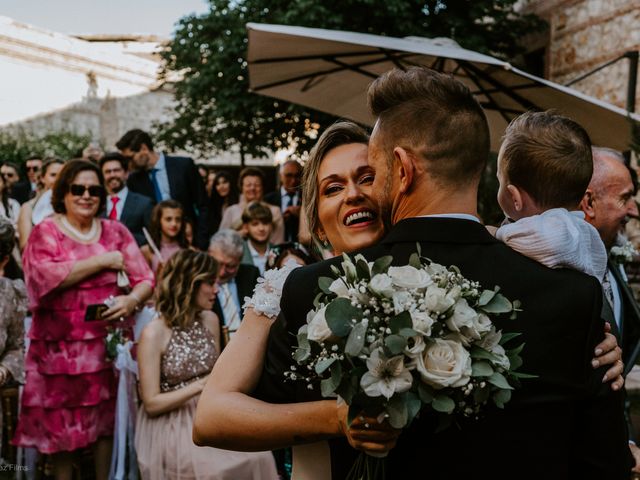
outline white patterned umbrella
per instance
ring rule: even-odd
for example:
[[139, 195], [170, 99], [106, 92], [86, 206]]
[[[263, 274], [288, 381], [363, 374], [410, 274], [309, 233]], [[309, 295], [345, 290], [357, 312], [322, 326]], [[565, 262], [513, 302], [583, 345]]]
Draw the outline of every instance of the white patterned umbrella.
[[[366, 95], [369, 84], [380, 75], [395, 67], [403, 68], [418, 65], [449, 73], [469, 87], [485, 110], [491, 129], [492, 150], [497, 150], [505, 128], [512, 118], [527, 111], [554, 109], [578, 122], [586, 128], [594, 144], [628, 151], [631, 138], [630, 122], [626, 111], [571, 89], [524, 72], [499, 59], [461, 48], [449, 39], [431, 40], [417, 37], [397, 38], [350, 32], [287, 26], [250, 23], [247, 25], [249, 40], [248, 59], [251, 91], [302, 105], [371, 126], [374, 120], [367, 110]], [[632, 115], [636, 121], [640, 121], [640, 116]]]

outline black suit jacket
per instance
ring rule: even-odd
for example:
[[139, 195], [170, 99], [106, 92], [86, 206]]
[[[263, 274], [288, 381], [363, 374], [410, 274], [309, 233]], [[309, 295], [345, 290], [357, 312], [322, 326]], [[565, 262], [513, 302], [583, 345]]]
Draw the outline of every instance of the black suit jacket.
[[27, 181], [19, 181], [14, 184], [10, 189], [9, 196], [17, 201], [22, 205], [32, 197], [31, 184]]
[[146, 244], [146, 239], [143, 233], [143, 227], [148, 227], [151, 216], [151, 212], [153, 207], [153, 202], [146, 196], [129, 191], [124, 204], [120, 220], [131, 232], [139, 246]]
[[625, 364], [625, 375], [629, 372], [635, 363], [640, 352], [640, 309], [635, 299], [633, 292], [619, 270], [620, 266], [609, 262], [609, 270], [615, 278], [622, 305], [621, 331], [618, 338], [622, 351], [623, 360]]
[[[240, 305], [243, 305], [245, 297], [251, 297], [257, 281], [260, 276], [260, 272], [258, 268], [252, 265], [240, 264], [235, 279]], [[222, 328], [225, 324], [222, 307], [217, 296], [212, 309], [219, 319], [221, 337], [221, 342], [224, 342], [224, 337], [222, 333]], [[221, 349], [225, 346], [222, 344]], [[242, 312], [239, 313], [242, 317]]]
[[[537, 375], [537, 379], [525, 380], [504, 410], [487, 409], [482, 420], [464, 422], [437, 433], [433, 417], [427, 412], [402, 434], [397, 445], [389, 454], [387, 470], [402, 479], [402, 472], [425, 472], [415, 478], [444, 479], [492, 478], [509, 479], [628, 478], [631, 466], [621, 392], [613, 392], [601, 380], [605, 372], [603, 368], [594, 371], [590, 364], [595, 345], [604, 337], [604, 326], [601, 318], [602, 294], [600, 285], [594, 278], [572, 270], [552, 270], [518, 254], [491, 236], [481, 224], [472, 221], [446, 218], [413, 218], [397, 223], [381, 243], [361, 252], [369, 260], [392, 254], [395, 265], [407, 264], [419, 241], [423, 255], [442, 265], [458, 265], [462, 274], [488, 288], [498, 285], [509, 299], [521, 301], [523, 310], [515, 321], [500, 317], [494, 321], [503, 332], [520, 332], [519, 341], [524, 342], [522, 371]], [[294, 270], [285, 283], [281, 305], [281, 314], [271, 328], [264, 368], [256, 393], [259, 398], [275, 402], [290, 402], [320, 399], [319, 387], [311, 392], [303, 383], [283, 382], [283, 372], [290, 369], [293, 336], [304, 323], [313, 301], [319, 276], [330, 276], [330, 266], [341, 262], [338, 258]], [[332, 479], [345, 478], [356, 454], [343, 439], [331, 440]]]
[[[208, 230], [205, 219], [207, 218], [208, 201], [204, 184], [192, 159], [188, 157], [169, 156], [165, 154], [165, 161], [171, 198], [181, 203], [184, 209], [185, 215], [196, 222], [195, 245], [205, 250], [208, 245]], [[131, 191], [147, 196], [155, 205], [156, 201], [154, 190], [148, 172], [140, 170], [131, 173], [128, 178], [127, 185]]]
[[[285, 241], [298, 241], [299, 222], [299, 218], [292, 215], [284, 220], [285, 230]], [[264, 196], [264, 201], [279, 208], [282, 208], [282, 197], [280, 187], [277, 190], [269, 193]], [[298, 196], [301, 200], [301, 191]], [[284, 217], [284, 209], [282, 212]]]

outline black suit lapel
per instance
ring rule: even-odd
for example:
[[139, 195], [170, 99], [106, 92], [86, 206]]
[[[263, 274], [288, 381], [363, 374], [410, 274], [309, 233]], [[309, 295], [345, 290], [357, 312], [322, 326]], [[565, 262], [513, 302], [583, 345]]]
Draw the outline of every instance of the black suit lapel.
[[179, 193], [177, 190], [177, 186], [176, 182], [178, 173], [175, 168], [176, 166], [171, 157], [165, 155], [165, 167], [167, 174], [169, 186], [170, 193], [170, 197], [173, 199], [180, 198]]
[[631, 369], [640, 351], [640, 308], [635, 299], [634, 295], [627, 282], [623, 277], [618, 264], [608, 262], [609, 269], [616, 281], [620, 295], [623, 309], [621, 318], [622, 328], [622, 338], [623, 358], [625, 362], [625, 376]]
[[121, 223], [126, 224], [129, 219], [131, 215], [132, 210], [136, 209], [135, 208], [135, 203], [132, 199], [132, 195], [128, 194], [124, 203], [122, 212], [120, 220]]
[[136, 171], [129, 176], [127, 183], [129, 190], [147, 197], [150, 198], [154, 205], [157, 203], [153, 186], [149, 178], [149, 174], [145, 171]]

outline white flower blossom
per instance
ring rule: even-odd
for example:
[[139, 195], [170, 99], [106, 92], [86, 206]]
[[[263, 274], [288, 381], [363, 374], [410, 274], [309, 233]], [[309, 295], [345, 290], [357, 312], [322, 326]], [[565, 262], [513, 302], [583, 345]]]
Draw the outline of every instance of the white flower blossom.
[[337, 278], [339, 279], [334, 280], [329, 287], [330, 291], [335, 294], [339, 297], [349, 297], [349, 289], [345, 283], [344, 279]]
[[417, 359], [416, 369], [420, 374], [423, 381], [428, 384], [437, 389], [448, 387], [460, 387], [466, 385], [469, 381], [471, 377], [471, 358], [468, 352], [461, 343], [456, 341], [437, 338], [426, 347], [422, 354]]
[[417, 269], [414, 267], [407, 265], [406, 266], [394, 267], [389, 267], [388, 274], [396, 286], [403, 288], [413, 289], [420, 288], [425, 288], [432, 284], [433, 282], [429, 274], [423, 269]]
[[386, 274], [375, 274], [371, 280], [369, 285], [369, 289], [374, 293], [380, 295], [389, 297], [394, 293], [393, 284], [391, 277]]
[[327, 306], [323, 306], [318, 312], [312, 311], [307, 315], [307, 321], [308, 325], [307, 330], [307, 338], [312, 341], [321, 342], [332, 336], [332, 332], [326, 321], [325, 314]]
[[435, 285], [430, 285], [424, 295], [426, 308], [427, 307], [430, 311], [438, 313], [443, 313], [456, 303], [451, 298], [447, 297], [447, 291], [443, 288], [438, 287]]
[[387, 358], [380, 349], [376, 349], [371, 354], [366, 363], [368, 370], [361, 378], [360, 384], [366, 394], [371, 397], [383, 396], [388, 399], [392, 397], [394, 393], [408, 391], [411, 387], [413, 378], [410, 372], [404, 365], [404, 359], [402, 355], [396, 356], [391, 358]]

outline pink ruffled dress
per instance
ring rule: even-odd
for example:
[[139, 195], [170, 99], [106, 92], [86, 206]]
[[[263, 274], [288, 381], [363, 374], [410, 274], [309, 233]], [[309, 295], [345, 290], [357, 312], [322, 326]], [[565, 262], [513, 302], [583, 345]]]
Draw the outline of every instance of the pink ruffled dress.
[[25, 447], [34, 447], [44, 453], [71, 451], [93, 444], [100, 436], [112, 436], [114, 426], [114, 411], [117, 383], [112, 362], [106, 358], [105, 343], [109, 322], [96, 321], [84, 322], [87, 305], [101, 303], [111, 295], [116, 296], [124, 293], [117, 287], [116, 270], [104, 270], [64, 290], [56, 290], [69, 274], [75, 262], [112, 251], [122, 252], [128, 277], [132, 286], [144, 281], [153, 286], [153, 275], [130, 232], [119, 222], [101, 219], [102, 232], [98, 241], [88, 244], [77, 242], [60, 231], [53, 219], [48, 218], [33, 229], [23, 256], [25, 277], [34, 321], [28, 335], [31, 341], [25, 361], [26, 381], [21, 402], [21, 411], [13, 444]]

